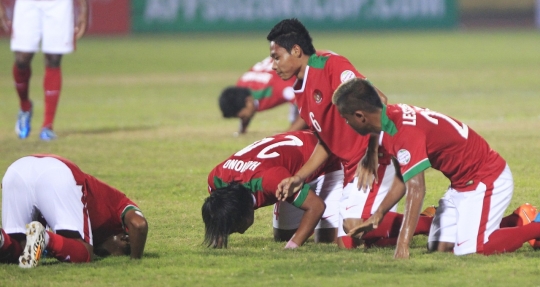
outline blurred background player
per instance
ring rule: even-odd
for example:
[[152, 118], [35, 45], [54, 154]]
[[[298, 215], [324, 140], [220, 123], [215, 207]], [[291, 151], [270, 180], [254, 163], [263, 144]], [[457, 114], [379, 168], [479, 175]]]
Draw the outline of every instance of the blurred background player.
[[[148, 231], [147, 222], [137, 205], [118, 190], [83, 172], [75, 164], [68, 160], [55, 155], [33, 155], [19, 159], [9, 166], [2, 180], [2, 227], [0, 231], [0, 261], [7, 263], [18, 263], [21, 268], [29, 268], [37, 266], [45, 249], [50, 255], [63, 262], [81, 263], [90, 261], [93, 253], [103, 256], [108, 255], [130, 255], [134, 260], [142, 257]], [[45, 226], [49, 226], [52, 231], [46, 231]]]
[[16, 0], [15, 4], [12, 24], [6, 17], [5, 9], [0, 3], [0, 26], [7, 32], [11, 31], [11, 49], [15, 54], [15, 62], [13, 66], [13, 75], [17, 92], [20, 100], [20, 109], [15, 129], [20, 139], [28, 138], [31, 128], [31, 121], [33, 109], [29, 94], [29, 84], [31, 76], [31, 62], [40, 45], [45, 58], [45, 73], [43, 82], [44, 92], [44, 118], [40, 134], [42, 140], [49, 141], [57, 137], [53, 130], [53, 124], [60, 94], [62, 81], [61, 66], [62, 55], [73, 52], [75, 45], [75, 39], [81, 38], [87, 29], [88, 15], [88, 5], [87, 0], [78, 0], [78, 10], [77, 23], [74, 22], [74, 6], [72, 0]]
[[[210, 195], [203, 204], [202, 213], [206, 229], [205, 234], [205, 242], [210, 246], [217, 248], [226, 247], [229, 234], [236, 232], [242, 233], [253, 224], [253, 214], [255, 209], [273, 204], [278, 201], [275, 191], [279, 182], [295, 173], [310, 156], [317, 142], [317, 138], [310, 131], [296, 131], [276, 135], [259, 140], [239, 151], [215, 167], [208, 176], [208, 183]], [[285, 248], [295, 248], [302, 245], [315, 229], [315, 242], [335, 242], [339, 216], [339, 201], [341, 194], [343, 173], [338, 160], [331, 158], [309, 178], [300, 190], [285, 200], [295, 207], [286, 208], [287, 204], [280, 204], [274, 214], [274, 238], [279, 241], [289, 241]]]
[[293, 131], [307, 128], [304, 121], [298, 115], [298, 111], [294, 99], [294, 93], [292, 87], [295, 80], [294, 77], [284, 82], [272, 69], [272, 59], [269, 56], [262, 61], [257, 63], [237, 81], [235, 86], [228, 87], [223, 90], [219, 98], [219, 105], [224, 118], [240, 118], [240, 123], [239, 134], [245, 133], [250, 122], [257, 112], [270, 109], [286, 103], [290, 103], [289, 116], [289, 121], [291, 124], [287, 131]]
[[[404, 216], [395, 251], [394, 258], [409, 258], [409, 247], [426, 191], [424, 171], [431, 167], [442, 172], [450, 181], [450, 186], [439, 202], [430, 231], [428, 241], [428, 250], [435, 251], [453, 252], [456, 256], [474, 253], [487, 255], [514, 251], [522, 247], [524, 242], [540, 238], [540, 218], [536, 216], [536, 209], [528, 204], [523, 205], [503, 221], [503, 215], [512, 198], [514, 185], [511, 172], [505, 160], [478, 134], [466, 125], [446, 115], [426, 109], [404, 104], [386, 105], [382, 103], [375, 88], [366, 80], [355, 78], [341, 84], [333, 96], [333, 102], [349, 125], [361, 135], [376, 134], [380, 139], [381, 146], [391, 153], [395, 160], [396, 172], [392, 187], [378, 208], [369, 219], [351, 230], [350, 236], [376, 228], [390, 208], [406, 195], [406, 203]], [[511, 219], [515, 219], [516, 211], [522, 219], [521, 226], [505, 228]], [[521, 212], [530, 213], [524, 217]]]

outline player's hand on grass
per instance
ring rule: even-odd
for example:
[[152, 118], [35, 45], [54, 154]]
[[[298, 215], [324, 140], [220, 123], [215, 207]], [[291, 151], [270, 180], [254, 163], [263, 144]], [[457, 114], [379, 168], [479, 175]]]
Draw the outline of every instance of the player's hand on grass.
[[363, 189], [365, 192], [369, 187], [370, 191], [373, 185], [373, 182], [378, 183], [377, 166], [378, 168], [378, 156], [377, 152], [367, 152], [366, 154], [360, 161], [357, 168], [356, 175], [358, 178], [357, 188], [359, 190]]
[[380, 222], [381, 222], [384, 215], [382, 215], [377, 212], [365, 221], [350, 230], [349, 231], [347, 235], [356, 238], [361, 239], [361, 238], [364, 234], [364, 233], [368, 232], [377, 228]]
[[404, 245], [398, 244], [396, 247], [394, 257], [394, 259], [409, 259], [410, 257], [409, 251], [409, 247], [408, 245]]
[[296, 176], [289, 177], [284, 179], [278, 184], [276, 192], [276, 196], [279, 201], [284, 201], [302, 188], [303, 182], [303, 181], [300, 177], [295, 175]]

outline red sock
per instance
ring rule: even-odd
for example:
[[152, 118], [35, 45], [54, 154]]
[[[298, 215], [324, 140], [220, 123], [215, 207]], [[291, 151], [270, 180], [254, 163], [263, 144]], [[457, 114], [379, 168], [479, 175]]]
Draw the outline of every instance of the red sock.
[[23, 249], [19, 242], [13, 239], [7, 234], [5, 232], [3, 229], [0, 229], [0, 233], [1, 232], [4, 239], [4, 243], [2, 247], [0, 249], [0, 262], [11, 263], [18, 263], [19, 256], [22, 254]]
[[[383, 219], [377, 228], [367, 233], [363, 237], [363, 239], [393, 238], [397, 238], [400, 230], [403, 218], [403, 214], [392, 212], [388, 212]], [[420, 216], [418, 223], [415, 230], [414, 235], [422, 234], [426, 235], [429, 234], [430, 227], [433, 219], [432, 217], [424, 216]]]
[[522, 225], [522, 221], [520, 216], [513, 213], [503, 218], [500, 224], [500, 228], [515, 227], [520, 226]]
[[338, 238], [339, 239], [341, 239], [344, 247], [347, 249], [352, 249], [357, 248], [358, 245], [356, 243], [353, 239], [352, 237], [348, 236], [343, 236]]
[[87, 249], [84, 244], [80, 241], [75, 239], [67, 238], [51, 232], [47, 231], [49, 238], [49, 242], [46, 248], [50, 251], [51, 255], [60, 261], [65, 262], [77, 263], [90, 262], [91, 257]]
[[12, 71], [16, 89], [20, 100], [20, 107], [22, 111], [28, 111], [31, 109], [32, 105], [29, 99], [28, 92], [29, 86], [29, 82], [31, 75], [31, 68], [23, 69], [18, 68], [16, 64], [14, 64]]
[[540, 223], [535, 222], [531, 222], [530, 224], [523, 226], [506, 228], [502, 228], [497, 230], [490, 235], [489, 240], [484, 246], [483, 252], [478, 252], [485, 255], [489, 255], [499, 253], [512, 252], [520, 248], [527, 241], [531, 239], [540, 238]]
[[44, 121], [42, 127], [52, 128], [57, 106], [58, 104], [60, 94], [62, 77], [61, 74], [61, 69], [59, 68], [46, 67], [45, 72], [44, 80], [45, 106]]

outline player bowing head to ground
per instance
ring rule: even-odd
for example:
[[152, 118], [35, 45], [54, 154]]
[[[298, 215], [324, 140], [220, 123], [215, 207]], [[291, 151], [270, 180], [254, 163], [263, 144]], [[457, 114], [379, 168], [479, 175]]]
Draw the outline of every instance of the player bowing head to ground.
[[[55, 155], [33, 155], [19, 159], [9, 166], [2, 180], [2, 227], [0, 231], [0, 261], [7, 263], [18, 263], [21, 268], [30, 268], [38, 265], [43, 251], [47, 250], [49, 255], [63, 262], [81, 263], [90, 261], [93, 253], [103, 256], [110, 255], [130, 255], [134, 260], [142, 257], [148, 231], [147, 222], [136, 204], [118, 190], [83, 172], [71, 161]], [[46, 225], [52, 230], [45, 230]]]
[[317, 142], [316, 135], [307, 131], [296, 131], [276, 135], [259, 140], [237, 152], [215, 167], [208, 176], [208, 183], [210, 195], [202, 205], [202, 215], [205, 225], [205, 243], [216, 248], [227, 247], [229, 234], [237, 232], [243, 233], [252, 225], [254, 210], [259, 208], [277, 203], [273, 216], [274, 238], [278, 241], [288, 241], [286, 248], [295, 248], [303, 244], [315, 229], [315, 242], [335, 242], [339, 216], [339, 199], [341, 195], [343, 175], [339, 161], [331, 157], [322, 165], [299, 191], [285, 198], [278, 197], [275, 191], [279, 182], [295, 173], [310, 156]]
[[424, 171], [430, 167], [440, 171], [450, 180], [450, 186], [440, 201], [433, 220], [428, 239], [428, 247], [430, 251], [452, 251], [457, 255], [476, 253], [488, 255], [496, 253], [511, 252], [521, 247], [524, 242], [540, 237], [540, 223], [533, 221], [534, 215], [520, 226], [509, 228], [500, 228], [503, 215], [511, 200], [513, 192], [513, 179], [509, 168], [504, 159], [479, 135], [465, 124], [449, 116], [426, 109], [404, 104], [386, 105], [381, 102], [374, 87], [363, 79], [356, 78], [343, 83], [333, 94], [333, 102], [347, 123], [357, 132], [362, 135], [373, 134], [379, 136], [381, 146], [391, 153], [396, 163], [396, 173], [390, 190], [378, 208], [369, 219], [350, 231], [350, 236], [367, 231], [377, 226], [384, 216], [402, 197], [407, 196], [404, 217], [395, 252], [395, 258], [409, 258], [409, 246], [426, 191], [424, 175]]
[[292, 131], [304, 129], [306, 127], [305, 123], [298, 115], [298, 111], [294, 102], [294, 93], [292, 88], [295, 78], [284, 81], [272, 70], [272, 59], [268, 57], [262, 61], [255, 64], [248, 72], [244, 73], [234, 86], [228, 87], [223, 90], [219, 98], [219, 105], [224, 118], [240, 118], [240, 125], [239, 134], [245, 133], [250, 122], [257, 112], [268, 110], [286, 103], [290, 103], [289, 121], [291, 124], [287, 131]]

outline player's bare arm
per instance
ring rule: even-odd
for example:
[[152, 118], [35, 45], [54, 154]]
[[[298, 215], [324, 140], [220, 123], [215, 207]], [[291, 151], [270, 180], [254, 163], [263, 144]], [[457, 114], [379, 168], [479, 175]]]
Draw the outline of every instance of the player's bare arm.
[[395, 159], [392, 159], [394, 163], [394, 167], [396, 172], [392, 185], [390, 188], [388, 193], [383, 200], [376, 211], [374, 212], [370, 218], [348, 231], [348, 236], [359, 238], [365, 233], [377, 228], [386, 213], [405, 196], [406, 191], [406, 187], [400, 174], [399, 165]]
[[418, 222], [425, 194], [425, 185], [424, 170], [410, 179], [405, 183], [407, 191], [405, 206], [404, 216], [401, 229], [399, 234], [394, 257], [396, 259], [409, 259], [409, 246], [414, 234], [414, 231]]
[[378, 164], [378, 145], [379, 136], [371, 133], [369, 141], [365, 156], [359, 162], [355, 176], [359, 177], [358, 178], [357, 188], [365, 190], [372, 188], [374, 182], [378, 183], [378, 176], [377, 172]]
[[148, 231], [148, 225], [146, 219], [143, 217], [141, 212], [136, 210], [129, 210], [124, 217], [124, 223], [128, 230], [131, 252], [131, 259], [141, 259], [144, 249]]
[[86, 0], [78, 0], [79, 6], [78, 5], [79, 11], [79, 13], [76, 19], [77, 19], [76, 25], [75, 28], [75, 33], [76, 39], [79, 39], [84, 35], [88, 28], [88, 22], [89, 14], [88, 1]]
[[[300, 208], [305, 211], [303, 215], [299, 226], [296, 232], [293, 236], [290, 241], [294, 242], [293, 246], [301, 246], [307, 239], [312, 233], [320, 219], [325, 210], [325, 204], [322, 199], [315, 194], [312, 190], [309, 190], [308, 194], [305, 201]], [[288, 243], [289, 248], [293, 248], [295, 247], [290, 247], [290, 243]]]
[[4, 32], [9, 33], [11, 23], [7, 17], [6, 12], [5, 14], [5, 9], [1, 3], [0, 4], [0, 26]]
[[276, 197], [283, 202], [286, 198], [299, 191], [302, 187], [306, 178], [316, 171], [318, 167], [322, 165], [329, 157], [329, 153], [324, 145], [319, 142], [315, 147], [313, 153], [309, 159], [295, 175], [284, 179], [278, 184], [276, 192]]
[[291, 124], [287, 131], [288, 132], [301, 130], [309, 128], [308, 127], [305, 121], [299, 116], [298, 116], [295, 121]]

